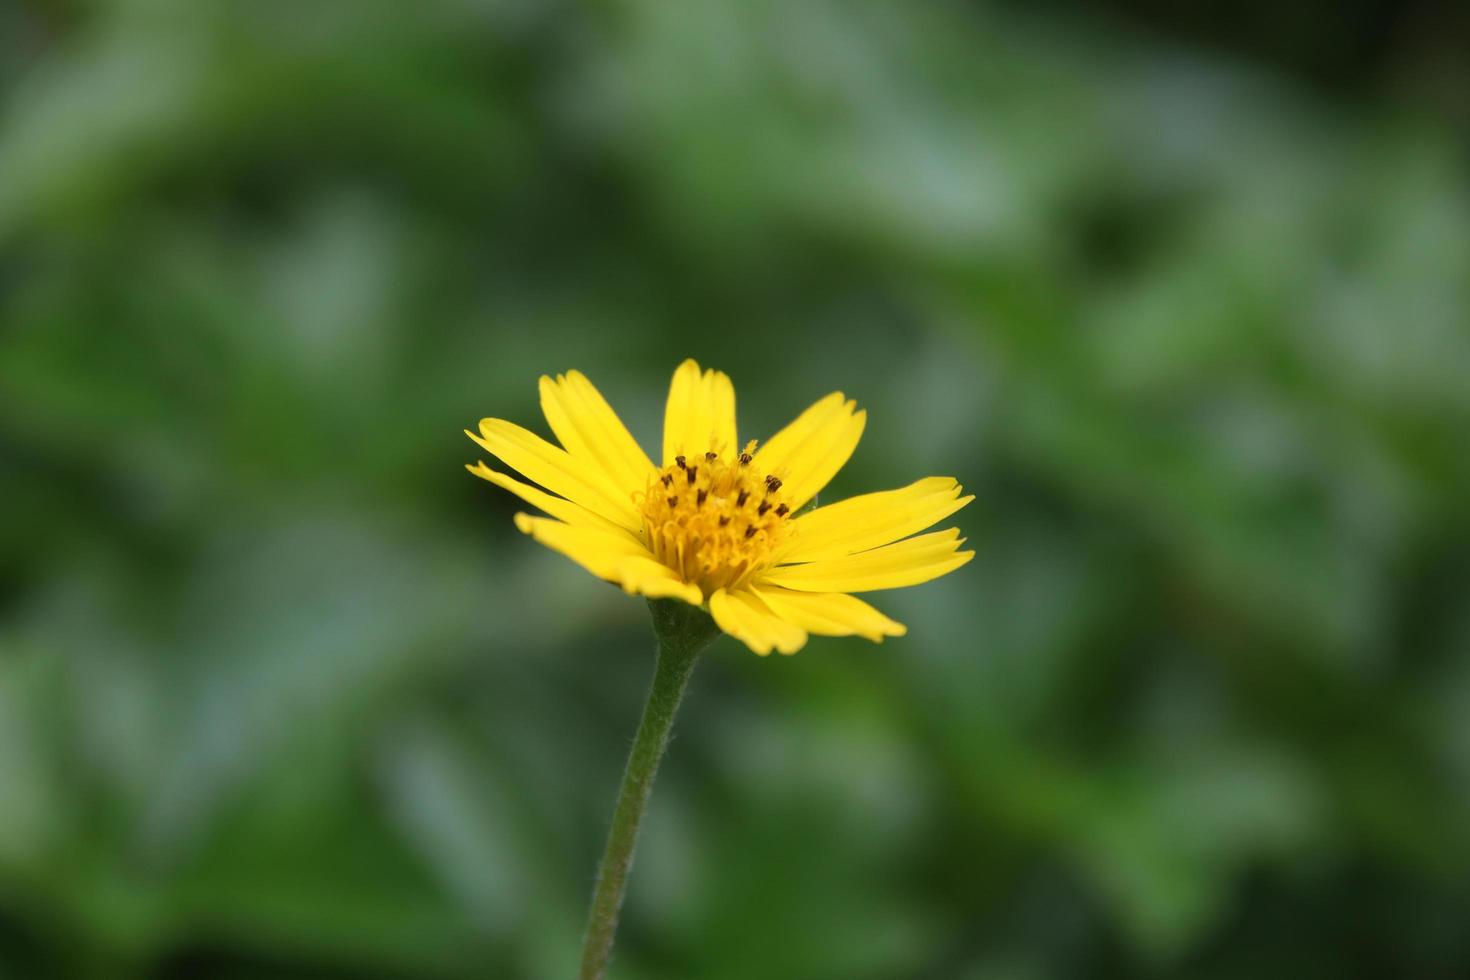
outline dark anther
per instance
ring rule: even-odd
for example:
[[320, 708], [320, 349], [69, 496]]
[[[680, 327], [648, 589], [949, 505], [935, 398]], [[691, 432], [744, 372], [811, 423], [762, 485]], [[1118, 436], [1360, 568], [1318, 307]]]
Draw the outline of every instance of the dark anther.
[[759, 506], [757, 510], [758, 516], [763, 516], [772, 506], [767, 502], [763, 501]]
[[662, 476], [661, 481], [666, 488], [670, 486], [672, 481], [672, 475], [667, 473]]
[[678, 496], [671, 496], [667, 498], [670, 507], [673, 508], [677, 506]]
[[742, 489], [737, 497], [736, 506], [741, 508], [749, 497], [748, 491]]
[[782, 481], [774, 476], [767, 476], [765, 482], [768, 492], [774, 492], [780, 489], [782, 485]]
[[739, 456], [739, 461], [742, 466], [747, 465], [752, 461], [752, 456], [748, 453], [742, 452]]
[[691, 485], [695, 482], [698, 468], [697, 466], [695, 467], [691, 467], [686, 470], [688, 481]]
[[678, 467], [682, 469], [686, 467], [686, 458], [682, 455], [675, 456], [675, 462]]
[[747, 539], [752, 537], [756, 534], [756, 529], [753, 525], [747, 527], [744, 535]]
[[728, 516], [721, 516], [718, 520], [719, 525], [722, 527], [727, 526], [731, 518]]
[[783, 503], [777, 507], [776, 511], [777, 517], [783, 517], [789, 512], [789, 508], [787, 504]]
[[718, 458], [718, 454], [713, 451], [708, 451], [705, 455], [706, 460], [709, 462], [713, 462]]
[[698, 491], [696, 501], [697, 505], [703, 505], [708, 495], [708, 491], [703, 489]]

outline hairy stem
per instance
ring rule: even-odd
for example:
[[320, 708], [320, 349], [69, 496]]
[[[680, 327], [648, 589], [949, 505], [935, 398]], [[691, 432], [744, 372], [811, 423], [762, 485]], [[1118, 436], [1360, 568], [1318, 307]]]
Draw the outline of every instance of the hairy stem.
[[650, 600], [650, 606], [659, 643], [653, 681], [624, 774], [602, 860], [599, 866], [583, 951], [579, 980], [602, 980], [611, 956], [615, 935], [640, 826], [659, 765], [666, 748], [678, 708], [699, 652], [720, 632], [705, 612], [676, 600]]

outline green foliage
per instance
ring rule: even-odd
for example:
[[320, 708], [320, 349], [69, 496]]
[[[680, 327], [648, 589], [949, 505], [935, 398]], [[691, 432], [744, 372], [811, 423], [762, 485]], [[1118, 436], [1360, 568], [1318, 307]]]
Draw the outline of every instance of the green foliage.
[[979, 499], [957, 517], [979, 555], [954, 577], [873, 600], [911, 631], [882, 645], [816, 640], [797, 657], [760, 659], [721, 639], [700, 663], [645, 829], [612, 976], [626, 978], [1450, 977], [1470, 971], [1470, 383], [1470, 211], [1462, 121], [1390, 88], [1331, 95], [1294, 77], [1066, 6], [684, 2], [11, 2], [0, 11], [0, 976], [446, 978], [572, 976], [596, 858], [653, 659], [647, 609], [514, 532], [515, 501], [462, 471], [479, 452], [459, 431], [485, 414], [537, 425], [536, 375], [579, 367], [652, 447], [672, 368], [691, 355], [735, 377], [744, 435], [761, 436], [838, 387], [871, 410], [865, 443], [823, 500], [952, 473]]

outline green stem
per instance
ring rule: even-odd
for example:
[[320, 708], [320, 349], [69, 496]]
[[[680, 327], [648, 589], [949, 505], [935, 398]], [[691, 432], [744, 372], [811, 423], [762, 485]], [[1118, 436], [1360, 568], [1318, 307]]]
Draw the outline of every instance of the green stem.
[[580, 980], [603, 980], [610, 957], [639, 829], [660, 761], [666, 749], [674, 719], [699, 652], [720, 632], [708, 615], [697, 608], [675, 600], [649, 600], [659, 644], [654, 677], [622, 781], [605, 850], [597, 874], [579, 976]]

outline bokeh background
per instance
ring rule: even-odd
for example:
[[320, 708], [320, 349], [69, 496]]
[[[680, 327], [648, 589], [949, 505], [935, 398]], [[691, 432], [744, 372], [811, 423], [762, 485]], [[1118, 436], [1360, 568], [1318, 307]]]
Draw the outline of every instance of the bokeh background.
[[815, 639], [798, 657], [761, 659], [722, 639], [700, 666], [645, 829], [614, 980], [1040, 980], [1055, 977], [1445, 978], [1470, 976], [1470, 51], [1464, 5], [1432, 2], [884, 2], [2, 0], [0, 36], [0, 977], [103, 980], [552, 978], [572, 976], [591, 876], [652, 662], [647, 609], [514, 532], [515, 500], [463, 472], [479, 452], [460, 432], [486, 414], [540, 424], [536, 376], [578, 366], [653, 446], [670, 372], [687, 355], [733, 374], [745, 436], [765, 436], [818, 396], [841, 388], [871, 411], [866, 439], [824, 499], [952, 473], [979, 497], [957, 520], [980, 552], [959, 574], [873, 600], [912, 631], [883, 645]]

